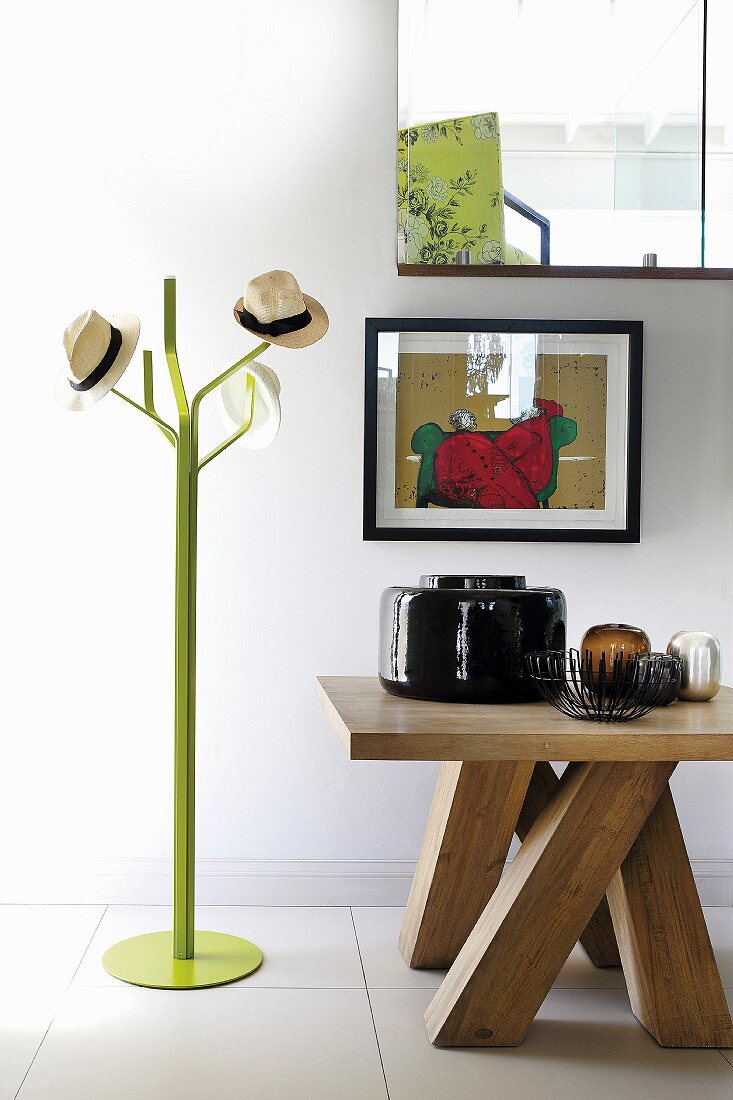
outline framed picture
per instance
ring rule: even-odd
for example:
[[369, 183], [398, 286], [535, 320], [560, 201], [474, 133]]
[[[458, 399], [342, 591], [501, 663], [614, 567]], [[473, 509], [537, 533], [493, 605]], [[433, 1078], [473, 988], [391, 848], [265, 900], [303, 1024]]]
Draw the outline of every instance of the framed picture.
[[474, 540], [639, 542], [640, 536], [641, 424], [643, 324], [639, 321], [368, 318], [366, 324], [364, 538], [370, 540]]

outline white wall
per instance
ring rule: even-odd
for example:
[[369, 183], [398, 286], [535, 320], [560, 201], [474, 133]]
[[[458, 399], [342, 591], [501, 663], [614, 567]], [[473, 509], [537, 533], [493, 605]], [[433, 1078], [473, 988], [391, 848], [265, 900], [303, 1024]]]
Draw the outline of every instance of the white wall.
[[[412, 584], [421, 572], [514, 571], [566, 591], [571, 640], [593, 621], [629, 621], [645, 626], [659, 648], [678, 627], [712, 629], [733, 654], [732, 537], [733, 283], [397, 279], [393, 259], [396, 0], [299, 0], [107, 3], [45, 0], [11, 9], [1, 76], [6, 138], [15, 151], [2, 176], [4, 398], [2, 488], [6, 521], [2, 538], [0, 831], [3, 859], [166, 857], [171, 844], [173, 453], [150, 424], [111, 396], [85, 417], [60, 412], [51, 401], [54, 377], [63, 364], [62, 330], [84, 308], [138, 312], [156, 357], [160, 393], [167, 392], [162, 353], [162, 279], [179, 277], [179, 347], [187, 380], [195, 388], [251, 345], [232, 321], [231, 308], [248, 278], [272, 267], [290, 268], [331, 313], [331, 328], [325, 341], [299, 353], [271, 348], [265, 359], [283, 378], [284, 424], [275, 446], [261, 453], [231, 450], [201, 476], [198, 853], [228, 859], [411, 859], [416, 854], [436, 766], [349, 763], [315, 700], [315, 674], [374, 674], [379, 592], [389, 584]], [[364, 544], [361, 539], [363, 324], [364, 315], [464, 316], [641, 318], [646, 326], [643, 540], [639, 546], [471, 544]], [[674, 781], [692, 857], [712, 860], [733, 857], [732, 765], [682, 764]], [[127, 391], [140, 393], [139, 359], [126, 377]]]

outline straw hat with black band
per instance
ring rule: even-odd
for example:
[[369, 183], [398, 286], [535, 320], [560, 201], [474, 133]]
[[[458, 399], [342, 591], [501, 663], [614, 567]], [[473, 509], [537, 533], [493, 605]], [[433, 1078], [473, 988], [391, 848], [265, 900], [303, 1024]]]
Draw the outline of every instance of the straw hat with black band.
[[76, 318], [66, 329], [63, 339], [69, 366], [58, 376], [55, 391], [56, 400], [63, 407], [72, 411], [84, 411], [93, 405], [116, 385], [131, 360], [139, 338], [140, 324], [138, 317], [130, 314], [114, 315], [108, 320], [93, 310], [88, 310]]
[[234, 307], [234, 315], [239, 324], [253, 334], [270, 343], [291, 348], [302, 348], [314, 343], [326, 333], [329, 323], [326, 311], [314, 298], [302, 293], [294, 276], [287, 271], [273, 270], [249, 281], [242, 296]]

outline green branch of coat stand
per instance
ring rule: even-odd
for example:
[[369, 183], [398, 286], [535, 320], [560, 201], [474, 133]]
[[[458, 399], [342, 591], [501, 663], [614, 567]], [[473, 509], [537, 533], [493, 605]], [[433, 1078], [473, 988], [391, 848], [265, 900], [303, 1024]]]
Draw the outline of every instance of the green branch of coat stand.
[[176, 450], [175, 672], [173, 932], [138, 936], [111, 947], [103, 959], [108, 970], [116, 976], [139, 985], [169, 988], [196, 988], [234, 980], [254, 970], [263, 959], [260, 950], [245, 940], [219, 933], [195, 932], [195, 719], [196, 697], [196, 603], [198, 480], [201, 470], [247, 432], [254, 417], [255, 379], [248, 374], [244, 418], [238, 429], [199, 460], [199, 421], [202, 400], [270, 345], [264, 342], [201, 388], [188, 404], [176, 347], [176, 279], [164, 280], [164, 341], [166, 358], [177, 409], [178, 430], [166, 422], [156, 412], [154, 402], [152, 352], [143, 351], [144, 402], [142, 406], [116, 389], [111, 392], [152, 420]]

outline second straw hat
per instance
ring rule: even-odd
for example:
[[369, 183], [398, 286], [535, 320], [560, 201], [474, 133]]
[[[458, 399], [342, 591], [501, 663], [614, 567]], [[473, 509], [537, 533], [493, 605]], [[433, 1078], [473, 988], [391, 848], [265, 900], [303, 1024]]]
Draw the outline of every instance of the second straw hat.
[[110, 391], [118, 382], [132, 358], [140, 334], [140, 322], [136, 316], [128, 314], [114, 315], [108, 320], [94, 310], [88, 310], [76, 318], [66, 329], [63, 339], [68, 361], [67, 368], [58, 375], [55, 392], [57, 403], [70, 411], [85, 411]]
[[292, 348], [302, 348], [316, 342], [326, 333], [329, 323], [325, 309], [318, 301], [302, 292], [295, 277], [288, 271], [274, 270], [251, 279], [234, 308], [235, 318], [241, 326], [270, 343]]

